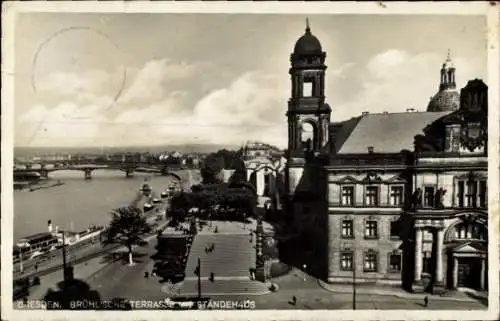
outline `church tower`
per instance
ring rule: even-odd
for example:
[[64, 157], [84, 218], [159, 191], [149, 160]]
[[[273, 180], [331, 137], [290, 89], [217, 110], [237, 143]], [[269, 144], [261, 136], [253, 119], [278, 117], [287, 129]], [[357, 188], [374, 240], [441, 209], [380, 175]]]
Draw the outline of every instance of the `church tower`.
[[296, 157], [303, 157], [305, 151], [314, 152], [324, 148], [328, 140], [328, 129], [330, 121], [331, 108], [325, 102], [325, 71], [327, 67], [324, 63], [326, 57], [326, 53], [322, 51], [321, 45], [318, 39], [312, 34], [307, 20], [305, 34], [296, 41], [294, 51], [291, 55], [291, 67], [289, 71], [291, 78], [291, 97], [288, 103], [288, 110], [286, 115], [288, 118], [288, 131], [289, 135], [288, 144], [288, 150], [291, 156]]
[[290, 59], [291, 65], [289, 72], [291, 79], [291, 96], [288, 103], [288, 110], [286, 114], [288, 121], [288, 152], [287, 161], [288, 191], [289, 195], [294, 194], [295, 189], [301, 180], [307, 155], [313, 155], [325, 149], [328, 142], [331, 108], [325, 101], [325, 73], [326, 69], [325, 60], [326, 56], [318, 39], [312, 33], [307, 19], [305, 33], [297, 41]]
[[439, 90], [437, 94], [431, 98], [427, 110], [429, 112], [435, 112], [454, 111], [458, 109], [459, 105], [460, 97], [458, 92], [456, 88], [455, 73], [455, 67], [451, 59], [450, 55], [450, 51], [448, 50], [447, 58], [443, 64], [440, 73], [440, 81]]

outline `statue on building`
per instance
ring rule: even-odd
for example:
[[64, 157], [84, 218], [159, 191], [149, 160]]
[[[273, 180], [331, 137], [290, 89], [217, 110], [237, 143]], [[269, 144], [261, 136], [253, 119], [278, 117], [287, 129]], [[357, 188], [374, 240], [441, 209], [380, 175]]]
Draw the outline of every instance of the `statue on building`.
[[444, 207], [444, 203], [443, 205], [444, 200], [444, 196], [446, 193], [448, 191], [442, 188], [440, 188], [436, 191], [435, 196], [435, 207], [438, 209], [443, 209]]
[[411, 200], [411, 204], [413, 209], [417, 209], [422, 207], [422, 192], [421, 188], [417, 188], [415, 192], [412, 195]]

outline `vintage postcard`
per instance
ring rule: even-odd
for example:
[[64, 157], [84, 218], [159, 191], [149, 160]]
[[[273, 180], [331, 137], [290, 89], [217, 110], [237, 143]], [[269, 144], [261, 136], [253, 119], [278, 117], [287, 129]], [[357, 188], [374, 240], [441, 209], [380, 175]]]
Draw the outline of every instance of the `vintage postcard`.
[[103, 319], [140, 320], [266, 320], [376, 320], [497, 320], [499, 313], [499, 37], [499, 10], [495, 2], [451, 3], [151, 2], [9, 2], [3, 4], [2, 71], [2, 268], [2, 320]]

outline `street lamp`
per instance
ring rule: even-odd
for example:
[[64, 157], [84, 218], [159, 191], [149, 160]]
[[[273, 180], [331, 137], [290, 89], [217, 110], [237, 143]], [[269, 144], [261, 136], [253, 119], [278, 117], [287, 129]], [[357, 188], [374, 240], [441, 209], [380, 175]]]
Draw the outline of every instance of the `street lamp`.
[[352, 260], [353, 268], [352, 266], [353, 271], [352, 275], [353, 279], [352, 281], [353, 287], [353, 292], [352, 305], [352, 309], [355, 310], [356, 310], [356, 266], [355, 253], [353, 250]]
[[[352, 271], [352, 309], [355, 310], [356, 310], [356, 253], [355, 249], [351, 249], [352, 257], [352, 262], [351, 260], [352, 267], [351, 265]], [[342, 248], [346, 248], [348, 247], [344, 244], [342, 244]]]

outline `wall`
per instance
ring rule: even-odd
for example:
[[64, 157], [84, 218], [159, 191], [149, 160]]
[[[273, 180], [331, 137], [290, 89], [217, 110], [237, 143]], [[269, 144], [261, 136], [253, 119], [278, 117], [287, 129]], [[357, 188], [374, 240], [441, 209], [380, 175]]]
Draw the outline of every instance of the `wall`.
[[[353, 214], [340, 214], [330, 213], [328, 216], [328, 226], [329, 230], [328, 235], [329, 254], [328, 279], [329, 282], [339, 282], [352, 281], [352, 271], [341, 271], [340, 258], [344, 248], [349, 248], [354, 252], [355, 258], [355, 266], [358, 281], [372, 281], [380, 279], [385, 279], [397, 283], [401, 283], [401, 273], [388, 273], [388, 256], [391, 251], [398, 250], [402, 243], [400, 239], [390, 239], [390, 221], [399, 219], [399, 214], [395, 213], [391, 214], [363, 214], [354, 212]], [[369, 249], [372, 249], [378, 253], [378, 272], [363, 272], [363, 252]], [[379, 239], [364, 239], [365, 227], [364, 222], [368, 218], [378, 220], [378, 231]], [[342, 219], [354, 219], [354, 239], [343, 239], [341, 233]]]

